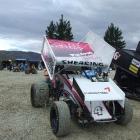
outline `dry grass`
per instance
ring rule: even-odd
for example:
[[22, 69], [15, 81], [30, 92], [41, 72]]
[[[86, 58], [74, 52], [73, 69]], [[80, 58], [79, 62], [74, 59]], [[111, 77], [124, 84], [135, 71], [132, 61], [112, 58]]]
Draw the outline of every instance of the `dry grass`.
[[140, 102], [130, 100], [131, 105], [132, 104], [134, 111], [134, 115], [133, 120], [128, 126], [124, 127], [117, 125], [113, 123], [103, 124], [95, 124], [91, 126], [88, 128], [83, 129], [78, 126], [75, 122], [72, 122], [72, 130], [71, 134], [66, 137], [61, 138], [57, 138], [52, 134], [49, 122], [49, 108], [40, 109], [38, 108], [36, 109], [31, 107], [30, 100], [30, 87], [32, 83], [39, 80], [44, 79], [43, 74], [43, 72], [39, 72], [39, 74], [35, 75], [26, 75], [23, 73], [16, 73], [5, 71], [0, 71], [0, 140], [54, 140], [58, 139], [69, 140], [139, 140], [140, 138]]

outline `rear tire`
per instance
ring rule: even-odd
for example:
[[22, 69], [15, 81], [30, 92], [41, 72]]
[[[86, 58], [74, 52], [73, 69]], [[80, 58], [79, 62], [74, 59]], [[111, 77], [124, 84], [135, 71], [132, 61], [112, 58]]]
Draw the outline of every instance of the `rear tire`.
[[33, 107], [43, 107], [47, 104], [49, 103], [49, 91], [48, 84], [44, 81], [36, 83], [35, 83], [31, 85], [31, 98], [30, 96], [31, 100], [31, 103]]
[[52, 104], [50, 112], [50, 121], [52, 129], [54, 134], [59, 137], [60, 136], [64, 136], [69, 134], [70, 132], [70, 111], [68, 105], [63, 101], [56, 101]]
[[116, 122], [118, 124], [122, 125], [126, 125], [130, 122], [131, 122], [133, 115], [133, 110], [131, 106], [128, 101], [127, 99], [125, 102], [124, 110], [124, 114], [120, 117], [118, 119]]

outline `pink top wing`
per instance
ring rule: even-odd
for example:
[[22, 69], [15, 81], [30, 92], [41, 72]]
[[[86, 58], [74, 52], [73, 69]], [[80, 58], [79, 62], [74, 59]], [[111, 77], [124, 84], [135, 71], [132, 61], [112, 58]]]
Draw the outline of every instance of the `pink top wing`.
[[56, 57], [71, 57], [73, 53], [74, 54], [85, 53], [89, 53], [89, 52], [93, 54], [94, 53], [92, 49], [88, 43], [80, 42], [65, 41], [52, 39], [48, 39], [48, 42], [52, 49]]

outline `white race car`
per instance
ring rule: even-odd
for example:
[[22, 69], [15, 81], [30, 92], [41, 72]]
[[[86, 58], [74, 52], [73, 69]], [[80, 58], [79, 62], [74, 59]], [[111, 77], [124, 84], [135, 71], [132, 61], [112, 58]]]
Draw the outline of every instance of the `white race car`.
[[115, 51], [115, 49], [101, 39], [95, 34], [90, 32], [86, 36], [84, 42], [73, 42], [57, 40], [50, 39], [44, 38], [42, 51], [41, 55], [47, 70], [48, 74], [46, 81], [32, 84], [31, 89], [31, 102], [33, 107], [41, 107], [51, 102], [50, 117], [50, 121], [53, 132], [56, 136], [62, 136], [67, 135], [70, 131], [70, 122], [73, 117], [83, 126], [90, 123], [95, 122], [114, 122], [125, 125], [129, 123], [132, 119], [133, 111], [126, 98], [125, 99], [125, 94], [112, 80], [108, 78], [107, 72]]

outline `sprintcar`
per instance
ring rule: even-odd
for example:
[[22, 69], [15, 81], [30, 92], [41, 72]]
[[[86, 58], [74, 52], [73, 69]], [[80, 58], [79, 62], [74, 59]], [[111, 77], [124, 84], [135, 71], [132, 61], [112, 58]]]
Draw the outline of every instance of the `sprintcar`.
[[71, 119], [74, 118], [83, 126], [90, 123], [97, 122], [101, 123], [104, 122], [114, 122], [118, 124], [125, 125], [129, 123], [132, 119], [133, 111], [126, 98], [125, 99], [125, 94], [108, 76], [108, 69], [115, 51], [115, 49], [101, 39], [96, 35], [90, 31], [85, 37], [84, 41], [80, 42], [73, 42], [58, 40], [44, 38], [42, 51], [41, 54], [43, 60], [48, 74], [45, 81], [40, 82], [32, 84], [31, 89], [31, 103], [33, 107], [42, 107], [46, 105], [51, 103], [50, 114], [50, 122], [53, 133], [57, 136], [63, 136], [69, 134], [71, 129]]
[[116, 71], [114, 79], [117, 83], [120, 88], [125, 92], [126, 96], [127, 97], [138, 100], [140, 100], [140, 41], [137, 46], [136, 50], [126, 50], [128, 49], [117, 50], [114, 56], [113, 63], [114, 63], [116, 67]]

